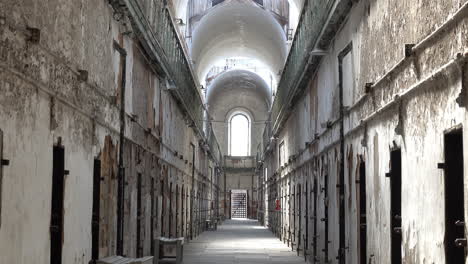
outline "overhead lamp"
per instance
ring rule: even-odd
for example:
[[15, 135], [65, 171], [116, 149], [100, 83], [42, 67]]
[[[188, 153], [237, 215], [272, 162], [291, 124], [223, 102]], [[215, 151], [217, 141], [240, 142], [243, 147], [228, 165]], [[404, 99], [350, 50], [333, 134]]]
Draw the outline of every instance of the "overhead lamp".
[[315, 49], [311, 51], [310, 54], [312, 56], [324, 56], [328, 55], [328, 52], [320, 49]]

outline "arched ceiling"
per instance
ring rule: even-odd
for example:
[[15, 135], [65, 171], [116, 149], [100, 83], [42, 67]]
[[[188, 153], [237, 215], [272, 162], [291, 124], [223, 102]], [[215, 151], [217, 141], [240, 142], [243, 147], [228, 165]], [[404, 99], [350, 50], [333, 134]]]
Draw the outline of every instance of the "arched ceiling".
[[[207, 94], [207, 99], [208, 109], [211, 114], [216, 116], [217, 119], [224, 119], [226, 114], [234, 108], [243, 108], [247, 109], [253, 113], [262, 113], [262, 115], [267, 112], [271, 103], [271, 93], [270, 88], [266, 82], [258, 75], [252, 72], [244, 70], [233, 70], [222, 74], [208, 87]], [[252, 117], [255, 118], [265, 118], [262, 116]]]
[[268, 66], [272, 72], [276, 74], [280, 72], [283, 67], [287, 55], [286, 38], [283, 30], [271, 14], [249, 1], [235, 0], [234, 1], [226, 2], [213, 8], [211, 12], [204, 16], [193, 33], [192, 39], [191, 54], [199, 80], [203, 81], [208, 72], [213, 64], [220, 60], [235, 57], [248, 57], [256, 59]]
[[[189, 0], [171, 0], [176, 18], [181, 18], [185, 19], [187, 12], [187, 8]], [[304, 2], [304, 0], [288, 0], [290, 4], [294, 5], [294, 6], [297, 10], [301, 10]], [[205, 0], [208, 1], [210, 0]]]

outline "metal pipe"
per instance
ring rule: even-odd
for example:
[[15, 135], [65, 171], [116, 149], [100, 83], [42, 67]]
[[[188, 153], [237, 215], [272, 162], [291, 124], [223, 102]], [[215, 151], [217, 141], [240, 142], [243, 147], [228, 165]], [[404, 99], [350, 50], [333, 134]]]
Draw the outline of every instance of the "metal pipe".
[[123, 237], [124, 219], [123, 215], [124, 209], [125, 177], [125, 171], [123, 159], [124, 152], [125, 130], [125, 95], [126, 73], [126, 58], [127, 54], [124, 48], [123, 48], [114, 40], [113, 46], [116, 51], [120, 54], [122, 69], [121, 87], [120, 96], [120, 132], [119, 159], [118, 182], [117, 205], [117, 246], [116, 251], [117, 255], [123, 255]]
[[344, 120], [345, 113], [344, 108], [344, 97], [343, 74], [343, 61], [345, 57], [352, 51], [352, 42], [340, 53], [338, 57], [339, 63], [339, 89], [340, 119], [340, 156], [339, 179], [339, 234], [339, 247], [338, 258], [340, 264], [346, 264], [346, 259], [345, 248], [346, 236], [345, 232], [346, 230], [344, 197], [345, 193], [344, 194], [345, 186], [344, 188], [345, 170], [345, 143]]

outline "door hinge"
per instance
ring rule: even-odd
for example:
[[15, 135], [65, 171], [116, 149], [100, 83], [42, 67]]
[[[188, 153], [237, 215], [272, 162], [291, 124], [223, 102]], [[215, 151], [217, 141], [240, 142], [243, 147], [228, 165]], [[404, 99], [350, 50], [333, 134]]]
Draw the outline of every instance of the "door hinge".
[[446, 169], [446, 164], [444, 163], [438, 163], [437, 166], [438, 169]]

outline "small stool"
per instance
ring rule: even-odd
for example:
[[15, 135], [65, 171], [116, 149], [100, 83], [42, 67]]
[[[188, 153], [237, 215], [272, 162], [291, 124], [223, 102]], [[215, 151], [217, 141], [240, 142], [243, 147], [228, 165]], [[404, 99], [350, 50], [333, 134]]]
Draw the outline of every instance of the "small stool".
[[107, 257], [96, 261], [96, 264], [152, 264], [153, 262], [153, 257], [151, 256], [136, 259], [134, 258], [126, 258], [119, 256], [110, 256], [112, 257]]
[[153, 264], [158, 264], [160, 260], [167, 259], [175, 259], [176, 264], [181, 264], [183, 260], [183, 253], [184, 237], [176, 238], [169, 238], [161, 237], [155, 239], [155, 250], [154, 255]]

